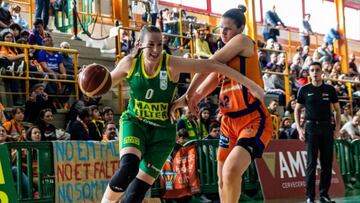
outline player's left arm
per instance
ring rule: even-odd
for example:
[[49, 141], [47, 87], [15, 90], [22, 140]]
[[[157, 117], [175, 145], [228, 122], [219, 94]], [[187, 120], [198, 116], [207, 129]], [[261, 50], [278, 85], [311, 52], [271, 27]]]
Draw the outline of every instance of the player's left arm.
[[252, 93], [256, 97], [262, 101], [264, 96], [264, 90], [258, 85], [253, 81], [234, 69], [216, 60], [210, 59], [203, 60], [186, 58], [182, 58], [174, 56], [170, 56], [168, 64], [169, 65], [169, 69], [173, 78], [177, 78], [180, 73], [208, 73], [215, 72], [219, 73], [236, 81], [242, 84], [248, 88]]

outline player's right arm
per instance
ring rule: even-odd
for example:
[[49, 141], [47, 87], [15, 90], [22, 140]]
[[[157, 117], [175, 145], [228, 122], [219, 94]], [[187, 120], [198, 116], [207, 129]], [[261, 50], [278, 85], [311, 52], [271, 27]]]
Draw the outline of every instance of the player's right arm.
[[132, 66], [133, 59], [134, 59], [132, 55], [128, 55], [122, 59], [117, 65], [115, 69], [112, 72], [111, 70], [112, 87], [116, 85], [116, 84], [127, 76]]

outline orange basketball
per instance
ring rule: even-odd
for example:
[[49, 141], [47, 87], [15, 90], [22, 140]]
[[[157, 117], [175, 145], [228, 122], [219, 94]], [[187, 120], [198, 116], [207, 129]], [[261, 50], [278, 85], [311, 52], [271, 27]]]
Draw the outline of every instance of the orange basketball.
[[78, 81], [80, 89], [84, 94], [90, 97], [99, 96], [104, 94], [110, 90], [111, 88], [112, 82], [110, 73], [107, 68], [102, 65], [94, 63], [89, 65], [83, 68], [83, 69], [79, 74]]

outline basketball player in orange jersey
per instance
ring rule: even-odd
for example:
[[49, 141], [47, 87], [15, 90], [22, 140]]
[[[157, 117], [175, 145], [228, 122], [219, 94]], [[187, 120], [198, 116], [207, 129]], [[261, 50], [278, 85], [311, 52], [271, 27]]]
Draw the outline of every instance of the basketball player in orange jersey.
[[[219, 107], [223, 114], [221, 125], [222, 134], [219, 141], [218, 162], [219, 192], [222, 203], [233, 203], [238, 202], [241, 192], [241, 183], [243, 174], [254, 159], [261, 157], [264, 149], [270, 141], [272, 134], [272, 124], [270, 116], [261, 100], [257, 99], [248, 89], [240, 83], [215, 73], [208, 74], [196, 74], [186, 94], [175, 102], [172, 109], [174, 109], [187, 104], [192, 112], [196, 112], [198, 102], [213, 91], [220, 83], [221, 89], [219, 97]], [[247, 36], [242, 33], [244, 29], [246, 20], [244, 14], [246, 8], [242, 7], [237, 9], [231, 9], [224, 13], [221, 19], [221, 38], [225, 46], [215, 53], [211, 58], [226, 64], [238, 71], [262, 87], [263, 83], [260, 70], [255, 43]]]

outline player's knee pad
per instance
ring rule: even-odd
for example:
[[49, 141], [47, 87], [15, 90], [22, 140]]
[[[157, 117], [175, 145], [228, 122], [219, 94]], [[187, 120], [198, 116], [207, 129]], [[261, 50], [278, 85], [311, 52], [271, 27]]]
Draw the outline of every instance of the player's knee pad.
[[121, 200], [121, 203], [141, 203], [143, 200], [147, 191], [148, 191], [151, 186], [151, 185], [137, 178], [135, 178], [134, 181], [132, 181], [127, 190], [124, 196]]
[[109, 187], [115, 192], [124, 192], [130, 183], [136, 176], [139, 170], [140, 159], [135, 155], [133, 154], [127, 154], [123, 155], [120, 161], [120, 166], [119, 168], [112, 177], [109, 183]]

